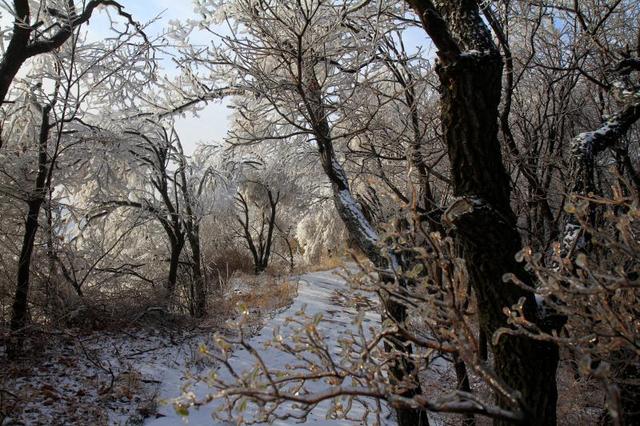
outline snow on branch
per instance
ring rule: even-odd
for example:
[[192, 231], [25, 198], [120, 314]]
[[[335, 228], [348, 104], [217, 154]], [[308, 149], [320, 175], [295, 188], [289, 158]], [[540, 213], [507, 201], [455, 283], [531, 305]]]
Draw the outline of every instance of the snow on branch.
[[31, 57], [43, 53], [49, 52], [61, 46], [71, 36], [73, 29], [87, 22], [92, 16], [95, 9], [101, 6], [114, 7], [119, 15], [127, 20], [128, 24], [133, 26], [136, 30], [144, 39], [146, 43], [150, 45], [150, 43], [140, 24], [134, 20], [133, 16], [124, 10], [124, 7], [119, 3], [113, 0], [91, 0], [86, 6], [82, 13], [78, 15], [75, 11], [71, 12], [68, 17], [60, 12], [49, 10], [50, 14], [54, 17], [63, 18], [65, 23], [51, 36], [45, 39], [36, 40], [28, 46], [25, 52], [27, 57]]
[[[637, 101], [631, 103], [621, 111], [609, 118], [604, 122], [596, 130], [582, 133], [575, 138], [572, 145], [572, 152], [574, 156], [583, 162], [588, 161], [592, 161], [598, 154], [614, 144], [619, 140], [640, 117], [640, 99], [635, 100]], [[635, 96], [640, 97], [640, 93]]]

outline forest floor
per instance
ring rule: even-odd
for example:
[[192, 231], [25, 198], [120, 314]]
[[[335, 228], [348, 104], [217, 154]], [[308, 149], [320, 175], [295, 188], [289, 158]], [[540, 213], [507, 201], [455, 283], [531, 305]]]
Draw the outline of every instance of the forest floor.
[[[229, 372], [201, 353], [201, 346], [213, 348], [213, 332], [233, 336], [236, 331], [223, 320], [233, 318], [228, 313], [197, 324], [154, 327], [134, 327], [124, 330], [83, 332], [75, 330], [41, 332], [41, 336], [31, 343], [30, 355], [20, 363], [10, 364], [0, 358], [0, 426], [19, 425], [117, 425], [176, 426], [187, 424], [196, 426], [234, 424], [214, 418], [213, 413], [222, 406], [220, 401], [213, 401], [182, 416], [175, 410], [173, 402], [188, 390], [197, 401], [214, 392], [202, 380], [212, 371], [220, 378], [229, 379]], [[338, 270], [309, 273], [277, 280], [245, 277], [230, 292], [224, 306], [217, 306], [218, 311], [228, 310], [231, 305], [241, 304], [249, 309], [251, 321], [245, 331], [252, 346], [259, 350], [268, 367], [282, 369], [296, 359], [269, 346], [277, 329], [280, 335], [288, 336], [296, 325], [288, 320], [304, 310], [307, 316], [324, 315], [317, 327], [329, 347], [338, 350], [340, 337], [351, 329], [358, 309], [365, 308], [364, 326], [379, 324], [376, 302], [351, 290]], [[455, 375], [448, 361], [435, 359], [427, 377], [423, 377], [428, 392], [435, 397], [455, 385]], [[318, 404], [307, 418], [304, 424], [323, 425], [351, 425], [359, 423], [326, 419], [329, 402]], [[228, 362], [239, 372], [254, 368], [254, 358], [243, 348], [235, 347]], [[430, 415], [430, 425], [460, 424], [456, 416]], [[383, 407], [381, 421], [385, 425], [394, 425], [395, 421], [389, 410]], [[356, 418], [364, 414], [364, 410], [354, 405], [350, 417]], [[581, 412], [583, 407], [569, 407], [565, 412]], [[280, 426], [294, 423], [289, 420], [273, 423]], [[252, 415], [251, 406], [245, 416], [248, 421]], [[489, 424], [485, 419], [478, 419], [478, 425]], [[560, 384], [564, 387], [575, 389], [575, 385]], [[290, 405], [282, 410], [293, 410]], [[474, 391], [483, 391], [474, 385]]]
[[296, 294], [296, 283], [285, 278], [242, 276], [233, 283], [225, 300], [210, 304], [215, 313], [206, 320], [196, 323], [177, 316], [170, 315], [156, 308], [132, 312], [131, 317], [136, 319], [135, 323], [122, 328], [123, 321], [108, 328], [102, 326], [97, 330], [82, 328], [55, 329], [33, 326], [27, 343], [25, 356], [19, 362], [9, 363], [4, 356], [7, 335], [0, 329], [0, 426], [19, 425], [92, 425], [142, 425], [145, 418], [157, 415], [159, 391], [167, 386], [164, 382], [166, 373], [184, 371], [193, 368], [213, 367], [197, 350], [202, 345], [212, 345], [211, 340], [214, 332], [228, 333], [225, 320], [231, 319], [235, 314], [234, 306], [240, 303], [250, 309], [251, 321], [248, 325], [249, 333], [256, 333], [269, 316], [289, 306]]
[[[171, 400], [179, 397], [187, 386], [198, 398], [213, 392], [197, 378], [217, 369], [220, 376], [226, 373], [199, 352], [202, 345], [213, 347], [213, 332], [234, 335], [218, 317], [204, 323], [188, 326], [134, 327], [109, 331], [53, 330], [36, 330], [37, 337], [31, 339], [28, 356], [19, 363], [9, 363], [0, 358], [0, 425], [177, 425], [187, 422], [191, 425], [230, 424], [213, 418], [212, 413], [221, 405], [215, 401], [183, 417], [176, 412]], [[337, 339], [352, 326], [357, 310], [347, 306], [345, 293], [348, 289], [344, 279], [335, 271], [309, 273], [278, 281], [266, 291], [259, 291], [257, 286], [268, 287], [258, 281], [246, 280], [231, 291], [222, 310], [228, 310], [230, 305], [241, 304], [250, 308], [252, 322], [248, 325], [251, 344], [262, 352], [269, 366], [278, 368], [293, 360], [272, 349], [261, 350], [266, 342], [272, 340], [274, 329], [279, 328], [282, 334], [287, 334], [287, 319], [304, 310], [309, 317], [321, 312], [324, 316], [319, 326], [320, 331], [329, 341], [329, 347], [338, 347]], [[342, 421], [325, 419], [328, 403], [317, 405], [305, 423], [326, 425], [353, 424]], [[237, 369], [253, 368], [253, 359], [241, 348], [236, 348], [229, 362]], [[372, 302], [364, 323], [378, 323], [379, 319]], [[388, 410], [383, 411], [383, 424], [394, 424]], [[355, 417], [364, 414], [355, 408], [351, 414]]]
[[[154, 426], [190, 424], [195, 426], [235, 424], [216, 419], [212, 414], [221, 407], [221, 401], [213, 401], [197, 409], [191, 409], [188, 416], [180, 416], [172, 403], [188, 389], [198, 401], [213, 393], [201, 379], [214, 370], [223, 380], [229, 378], [229, 373], [200, 352], [202, 346], [213, 348], [213, 332], [233, 336], [236, 331], [220, 318], [233, 319], [228, 313], [188, 327], [183, 324], [170, 326], [165, 319], [162, 327], [134, 327], [124, 330], [82, 332], [78, 330], [42, 331], [42, 336], [32, 340], [29, 356], [19, 363], [10, 364], [0, 358], [0, 426], [19, 425], [139, 425]], [[277, 329], [281, 335], [289, 335], [296, 325], [287, 320], [303, 311], [310, 318], [322, 313], [322, 318], [317, 327], [329, 347], [338, 351], [340, 337], [351, 329], [359, 310], [365, 308], [364, 327], [379, 325], [380, 317], [374, 300], [349, 288], [339, 269], [307, 273], [282, 279], [244, 277], [235, 284], [219, 312], [241, 303], [249, 309], [251, 321], [245, 331], [252, 346], [258, 349], [269, 367], [282, 369], [288, 364], [295, 362], [295, 358], [267, 346]], [[316, 406], [306, 419], [305, 424], [324, 425], [352, 425], [361, 423], [326, 419], [329, 405], [327, 401]], [[241, 372], [253, 368], [254, 360], [245, 349], [236, 346], [228, 362]], [[445, 363], [437, 362], [443, 370], [436, 382], [444, 387], [452, 371]], [[390, 410], [382, 406], [381, 425], [395, 425], [395, 420]], [[354, 404], [349, 417], [358, 418], [365, 414], [365, 409]], [[448, 424], [441, 416], [430, 416], [432, 426]], [[273, 422], [279, 426], [292, 424], [292, 420]], [[369, 415], [370, 424], [375, 424], [374, 417]], [[292, 410], [292, 406], [286, 406], [282, 410]], [[323, 383], [311, 384], [321, 388]], [[251, 418], [251, 409], [245, 416]]]

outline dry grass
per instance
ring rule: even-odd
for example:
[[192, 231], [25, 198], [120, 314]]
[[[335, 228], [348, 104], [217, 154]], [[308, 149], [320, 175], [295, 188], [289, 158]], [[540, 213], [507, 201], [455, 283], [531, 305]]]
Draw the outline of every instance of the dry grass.
[[239, 273], [250, 274], [253, 270], [253, 261], [247, 252], [231, 246], [221, 249], [219, 249], [213, 254], [208, 257], [209, 261], [207, 262], [206, 267], [209, 272], [209, 277], [212, 287], [223, 291], [228, 287], [230, 279], [235, 275]]
[[562, 360], [559, 366], [557, 375], [558, 397], [557, 415], [559, 425], [594, 425], [601, 424], [604, 412], [604, 401], [605, 397], [602, 387], [595, 381], [583, 377], [577, 378], [574, 370], [568, 360]]
[[255, 276], [242, 274], [236, 277], [236, 280], [242, 281], [245, 286], [245, 290], [236, 292], [228, 296], [223, 302], [224, 305], [223, 312], [231, 312], [241, 306], [247, 309], [251, 312], [265, 313], [277, 310], [285, 307], [290, 304], [297, 294], [297, 282], [291, 281], [287, 279], [265, 275]]
[[307, 273], [323, 271], [335, 269], [339, 268], [344, 267], [345, 263], [345, 257], [341, 256], [332, 256], [330, 257], [326, 257], [315, 263], [307, 265], [303, 265], [296, 269], [296, 273]]

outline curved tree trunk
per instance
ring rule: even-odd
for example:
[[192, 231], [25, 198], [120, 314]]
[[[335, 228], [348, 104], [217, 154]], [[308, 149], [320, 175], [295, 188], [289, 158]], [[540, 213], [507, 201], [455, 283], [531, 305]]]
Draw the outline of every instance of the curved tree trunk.
[[[397, 268], [401, 264], [392, 252], [390, 262], [380, 252], [379, 235], [365, 216], [350, 189], [347, 175], [338, 161], [333, 146], [330, 127], [327, 118], [318, 81], [312, 63], [306, 65], [304, 72], [304, 86], [300, 88], [301, 94], [306, 103], [317, 144], [323, 169], [332, 186], [334, 202], [335, 206], [351, 237], [356, 243], [358, 247], [376, 266], [384, 268]], [[394, 342], [386, 341], [384, 346], [403, 355], [389, 369], [391, 383], [402, 383], [402, 396], [409, 398], [422, 393], [416, 366], [412, 358], [412, 345], [400, 336], [395, 336]], [[419, 409], [395, 409], [399, 426], [425, 426], [429, 424], [427, 412]], [[389, 316], [395, 321], [402, 324], [406, 321], [407, 311], [405, 306], [390, 299], [382, 301]]]

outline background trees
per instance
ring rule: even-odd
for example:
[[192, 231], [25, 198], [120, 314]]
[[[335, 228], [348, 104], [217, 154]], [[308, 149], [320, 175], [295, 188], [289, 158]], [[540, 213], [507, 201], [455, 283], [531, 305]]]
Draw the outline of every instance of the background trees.
[[[373, 173], [399, 202], [420, 207], [432, 220], [432, 230], [448, 226], [459, 243], [478, 304], [480, 328], [490, 337], [510, 323], [504, 309], [516, 305], [538, 329], [559, 332], [565, 318], [541, 311], [534, 292], [535, 280], [515, 259], [522, 246], [521, 223], [526, 223], [528, 240], [546, 249], [560, 235], [567, 235], [562, 195], [576, 190], [574, 184], [581, 181], [585, 162], [593, 161], [593, 135], [603, 133], [605, 140], [629, 129], [615, 117], [598, 132], [583, 134], [568, 144], [592, 110], [580, 96], [582, 85], [606, 90], [608, 86], [593, 76], [596, 69], [615, 68], [612, 56], [591, 62], [592, 51], [583, 44], [583, 36], [591, 39], [589, 43], [603, 44], [595, 35], [613, 15], [625, 19], [636, 15], [626, 4], [594, 5], [594, 15], [587, 19], [583, 9], [558, 4], [540, 5], [523, 2], [505, 6], [491, 3], [415, 1], [410, 3], [436, 48], [441, 134], [432, 126], [434, 136], [444, 141], [448, 152], [448, 176], [432, 183], [442, 195], [437, 206], [430, 179], [443, 173], [424, 162], [428, 120], [420, 120], [415, 90], [430, 80], [417, 73], [401, 44], [397, 45], [385, 25], [403, 27], [393, 19], [381, 19], [399, 13], [391, 7], [377, 10], [376, 35], [367, 32], [366, 12], [356, 14], [349, 3], [325, 5], [313, 3], [289, 7], [276, 3], [235, 2], [222, 10], [232, 21], [244, 23], [229, 36], [220, 36], [221, 47], [212, 46], [210, 60], [196, 64], [242, 91], [244, 100], [253, 95], [259, 102], [241, 103], [244, 114], [252, 120], [271, 113], [269, 138], [251, 132], [245, 139], [246, 144], [282, 138], [296, 140], [307, 134], [318, 147], [320, 162], [334, 191], [336, 208], [358, 247], [383, 270], [390, 265], [393, 272], [411, 268], [411, 258], [396, 257], [395, 250], [386, 246], [376, 225], [384, 207], [368, 181], [363, 187], [360, 204], [355, 202], [353, 180], [346, 177], [350, 160], [366, 169], [367, 161], [355, 162], [352, 154], [363, 154], [375, 164]], [[492, 340], [491, 351], [495, 360], [494, 370], [504, 387], [495, 388], [500, 406], [515, 408], [525, 420], [537, 424], [555, 424], [556, 389], [555, 378], [560, 355], [555, 343], [514, 333]], [[401, 150], [390, 136], [395, 124], [384, 123], [388, 105], [408, 107], [411, 125], [404, 125], [408, 146]], [[395, 182], [394, 160], [417, 171], [422, 201]], [[389, 317], [402, 329], [402, 307]], [[504, 274], [514, 274], [523, 285], [502, 282]], [[636, 123], [632, 105], [623, 123]], [[501, 157], [507, 151], [514, 169], [508, 169]], [[518, 193], [513, 211], [511, 189], [515, 182]], [[570, 175], [554, 164], [562, 157]], [[397, 84], [395, 93], [389, 91], [389, 76]], [[536, 110], [540, 112], [538, 124], [532, 124]], [[606, 92], [601, 92], [599, 103], [605, 105]], [[395, 275], [402, 289], [404, 276]], [[497, 415], [499, 423], [509, 417]], [[466, 358], [477, 367], [479, 361]]]

